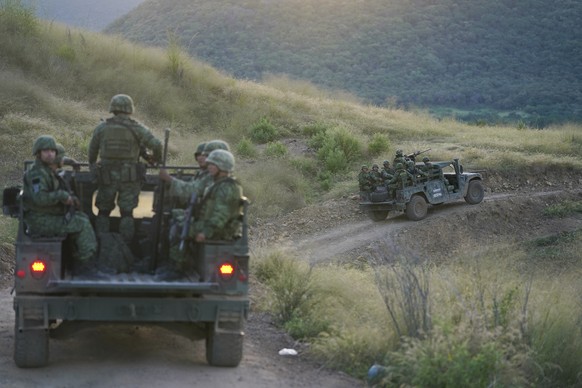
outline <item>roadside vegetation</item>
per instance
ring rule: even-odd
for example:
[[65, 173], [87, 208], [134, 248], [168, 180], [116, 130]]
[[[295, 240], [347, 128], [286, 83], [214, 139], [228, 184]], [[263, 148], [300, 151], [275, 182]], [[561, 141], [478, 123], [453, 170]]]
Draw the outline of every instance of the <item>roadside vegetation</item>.
[[[471, 126], [452, 120], [435, 120], [427, 114], [359, 105], [349, 100], [328, 99], [306, 87], [275, 88], [232, 78], [186, 55], [177, 43], [166, 50], [142, 47], [120, 39], [38, 21], [18, 0], [0, 0], [0, 143], [0, 174], [3, 187], [21, 183], [22, 161], [29, 158], [33, 140], [44, 132], [55, 136], [75, 159], [85, 160], [92, 129], [106, 116], [110, 97], [120, 92], [133, 96], [137, 106], [136, 118], [148, 125], [161, 139], [163, 128], [171, 128], [169, 157], [171, 164], [193, 164], [196, 144], [219, 137], [229, 142], [237, 160], [236, 173], [252, 203], [252, 222], [263, 222], [321, 199], [358, 192], [356, 177], [360, 164], [391, 159], [397, 147], [409, 152], [430, 148], [431, 160], [461, 158], [466, 169], [485, 170], [497, 178], [554, 180], [582, 167], [582, 127], [570, 123], [537, 131], [526, 126]], [[551, 239], [473, 249], [471, 255], [454, 257], [438, 266], [413, 257], [387, 258], [383, 249], [352, 265], [329, 264], [311, 267], [289, 253], [274, 249], [257, 249], [252, 261], [255, 308], [271, 312], [291, 335], [311, 344], [311, 354], [333, 367], [362, 378], [373, 363], [389, 366], [376, 381], [381, 386], [573, 386], [580, 383], [582, 352], [579, 252], [582, 248], [580, 231]], [[0, 244], [10, 243], [14, 236], [14, 220], [4, 219], [0, 223]], [[548, 217], [581, 210], [579, 201], [548, 208]], [[307, 152], [291, 152], [291, 144], [301, 144]], [[527, 269], [521, 264], [534, 259], [537, 265]]]

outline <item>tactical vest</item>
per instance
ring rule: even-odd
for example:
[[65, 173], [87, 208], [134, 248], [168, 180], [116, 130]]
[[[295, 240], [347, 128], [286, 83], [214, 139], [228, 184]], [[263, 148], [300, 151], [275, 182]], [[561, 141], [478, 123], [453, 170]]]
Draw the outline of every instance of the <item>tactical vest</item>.
[[139, 158], [140, 146], [136, 135], [132, 128], [128, 125], [123, 124], [111, 118], [106, 121], [107, 125], [105, 126], [101, 137], [99, 154], [102, 160], [121, 161], [130, 161], [137, 162]]

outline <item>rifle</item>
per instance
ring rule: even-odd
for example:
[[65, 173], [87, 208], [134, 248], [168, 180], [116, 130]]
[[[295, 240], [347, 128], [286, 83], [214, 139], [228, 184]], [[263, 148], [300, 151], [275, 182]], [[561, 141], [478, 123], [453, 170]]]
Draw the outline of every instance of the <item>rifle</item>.
[[190, 228], [190, 220], [194, 211], [194, 207], [197, 201], [197, 192], [192, 192], [186, 211], [184, 215], [184, 222], [180, 238], [179, 251], [183, 251], [185, 246], [185, 242], [188, 237]]
[[[156, 221], [154, 227], [154, 243], [153, 247], [152, 270], [156, 269], [157, 262], [157, 258], [159, 251], [159, 243], [161, 231], [164, 203], [165, 183], [160, 181], [159, 191], [160, 189], [159, 197], [155, 211], [156, 215]], [[165, 168], [166, 164], [167, 156], [168, 144], [170, 129], [166, 127], [164, 134], [164, 143], [162, 164], [162, 168]]]
[[415, 160], [415, 157], [423, 153], [427, 152], [431, 150], [431, 148], [429, 148], [423, 151], [417, 151], [410, 154], [406, 155], [406, 158], [410, 159]]

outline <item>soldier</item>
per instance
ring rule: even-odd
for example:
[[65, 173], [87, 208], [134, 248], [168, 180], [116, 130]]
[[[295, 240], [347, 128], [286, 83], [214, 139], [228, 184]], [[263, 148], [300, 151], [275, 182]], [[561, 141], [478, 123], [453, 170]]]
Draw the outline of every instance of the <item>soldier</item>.
[[199, 169], [194, 176], [193, 179], [198, 179], [205, 175], [207, 166], [206, 163], [206, 159], [207, 155], [203, 154], [204, 149], [206, 145], [206, 143], [205, 142], [198, 144], [198, 145], [194, 154], [196, 161], [199, 165]]
[[391, 179], [394, 176], [395, 172], [390, 166], [390, 162], [386, 159], [383, 163], [383, 167], [381, 171], [381, 176], [383, 180], [383, 181], [387, 181]]
[[[235, 166], [234, 156], [229, 151], [218, 149], [211, 152], [206, 161], [208, 165], [208, 171], [213, 180], [212, 184], [206, 188], [204, 195], [198, 206], [193, 219], [183, 221], [192, 223], [189, 232], [189, 238], [198, 243], [203, 243], [208, 240], [232, 240], [241, 236], [242, 230], [243, 193], [241, 186], [231, 174]], [[178, 243], [170, 247], [170, 267], [157, 271], [158, 276], [164, 280], [173, 280], [183, 276], [186, 257], [178, 248]]]
[[393, 163], [395, 167], [398, 163], [402, 163], [404, 165], [406, 165], [406, 159], [403, 154], [403, 152], [400, 148], [396, 151], [396, 155], [393, 162]]
[[386, 182], [386, 185], [392, 198], [395, 198], [395, 194], [397, 189], [402, 189], [407, 186], [411, 182], [413, 182], [413, 176], [407, 170], [405, 166], [401, 163], [397, 163], [395, 166], [395, 174], [393, 178]]
[[28, 233], [32, 236], [46, 237], [59, 236], [67, 236], [74, 243], [75, 251], [74, 275], [78, 275], [98, 277], [93, 262], [97, 249], [97, 241], [89, 219], [86, 214], [75, 210], [78, 201], [67, 188], [64, 182], [55, 172], [57, 152], [58, 148], [55, 140], [52, 136], [44, 135], [37, 138], [33, 145], [33, 154], [36, 158], [33, 165], [24, 175], [23, 192], [24, 220], [28, 228]]
[[151, 163], [157, 163], [161, 160], [162, 146], [160, 141], [156, 139], [148, 128], [129, 117], [134, 111], [133, 101], [129, 95], [117, 94], [111, 99], [109, 110], [114, 116], [108, 119], [95, 128], [89, 147], [89, 162], [91, 170], [96, 172], [98, 179], [98, 191], [95, 204], [99, 211], [96, 221], [96, 230], [98, 234], [109, 232], [109, 217], [111, 212], [115, 207], [115, 201], [116, 195], [121, 217], [119, 227], [119, 231], [125, 241], [130, 243], [134, 235], [134, 226], [133, 211], [137, 206], [143, 178], [145, 174], [145, 166], [139, 162], [140, 153], [144, 148], [153, 151]]
[[[178, 204], [187, 204], [192, 193], [196, 192], [199, 199], [203, 196], [205, 188], [212, 184], [213, 179], [206, 168], [201, 173], [197, 175], [196, 179], [187, 182], [174, 178], [164, 169], [160, 169], [159, 176], [161, 180], [170, 184], [168, 192], [171, 197], [176, 200]], [[218, 140], [213, 140], [206, 143], [200, 156], [204, 159], [205, 164], [207, 156], [213, 151], [218, 149], [227, 150], [231, 149], [226, 141]]]
[[363, 199], [367, 199], [369, 194], [372, 190], [372, 185], [370, 184], [369, 171], [368, 166], [364, 165], [363, 165], [359, 174], [358, 175], [358, 179], [360, 194], [360, 199], [365, 200]]
[[57, 143], [57, 154], [55, 158], [55, 162], [54, 164], [56, 169], [61, 168], [66, 165], [71, 166], [77, 171], [79, 170], [80, 166], [79, 162], [78, 162], [74, 159], [66, 156], [65, 153], [66, 155], [65, 149], [63, 145], [59, 143]]
[[382, 176], [379, 170], [379, 166], [377, 164], [373, 164], [372, 169], [369, 174], [370, 179], [370, 183], [372, 186], [372, 191], [374, 191], [376, 187], [382, 185], [383, 181]]

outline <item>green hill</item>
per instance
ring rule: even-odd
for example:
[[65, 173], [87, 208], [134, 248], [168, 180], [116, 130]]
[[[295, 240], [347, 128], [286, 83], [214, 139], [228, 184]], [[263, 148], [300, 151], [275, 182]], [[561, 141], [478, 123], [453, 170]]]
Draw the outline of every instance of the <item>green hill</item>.
[[36, 14], [40, 18], [90, 30], [99, 31], [119, 17], [127, 13], [145, 0], [100, 0], [96, 1], [90, 0], [25, 0], [24, 3], [34, 7]]
[[436, 115], [451, 114], [469, 121], [499, 122], [507, 119], [541, 127], [551, 123], [582, 119], [582, 23], [582, 2], [567, 0], [548, 1], [478, 0], [468, 2], [457, 0], [397, 0], [388, 2], [384, 0], [283, 0], [273, 1], [251, 0], [169, 0], [145, 2], [133, 12], [112, 23], [105, 31], [120, 34], [134, 41], [165, 47], [170, 35], [178, 36], [180, 44], [191, 54], [239, 78], [259, 80], [270, 74], [285, 74], [295, 79], [307, 80], [322, 87], [349, 91], [364, 101], [379, 105], [431, 108]]

